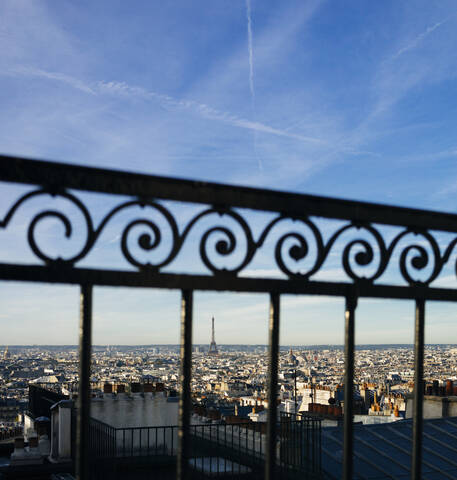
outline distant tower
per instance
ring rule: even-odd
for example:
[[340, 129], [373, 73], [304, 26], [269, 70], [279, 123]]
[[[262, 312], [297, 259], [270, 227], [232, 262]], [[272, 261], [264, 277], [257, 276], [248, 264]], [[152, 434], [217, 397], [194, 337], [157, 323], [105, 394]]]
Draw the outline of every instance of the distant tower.
[[209, 348], [208, 354], [211, 355], [218, 355], [218, 352], [215, 339], [214, 316], [213, 318], [212, 316], [212, 329], [211, 342]]
[[10, 355], [9, 356], [8, 347], [7, 345], [6, 348], [4, 352], [3, 357], [4, 360], [8, 359]]

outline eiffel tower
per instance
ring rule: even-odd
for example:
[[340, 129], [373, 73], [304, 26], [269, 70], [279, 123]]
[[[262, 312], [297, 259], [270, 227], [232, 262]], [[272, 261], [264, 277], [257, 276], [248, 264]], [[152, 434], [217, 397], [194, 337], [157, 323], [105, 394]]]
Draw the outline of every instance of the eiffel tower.
[[218, 355], [218, 352], [215, 340], [215, 334], [214, 321], [214, 317], [212, 317], [212, 332], [211, 341], [208, 352], [208, 355]]

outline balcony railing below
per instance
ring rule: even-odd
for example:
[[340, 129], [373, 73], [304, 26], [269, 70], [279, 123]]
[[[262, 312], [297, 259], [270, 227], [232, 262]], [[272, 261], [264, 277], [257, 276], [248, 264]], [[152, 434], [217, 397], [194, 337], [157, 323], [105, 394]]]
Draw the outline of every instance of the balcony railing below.
[[[151, 426], [116, 428], [94, 419], [90, 421], [91, 479], [102, 479], [108, 471], [114, 478], [125, 478], [125, 470], [129, 471], [132, 479], [137, 478], [134, 473], [136, 469], [153, 472], [170, 479], [174, 478], [178, 451], [179, 426]], [[200, 475], [204, 477], [221, 476], [231, 478], [262, 479], [267, 446], [265, 423], [247, 423], [190, 425], [191, 445], [190, 456], [188, 461], [194, 477]], [[279, 434], [276, 449], [276, 460], [279, 467], [277, 477], [286, 480], [297, 478], [320, 478], [321, 470], [321, 428], [319, 419], [302, 416], [284, 416], [278, 425]]]

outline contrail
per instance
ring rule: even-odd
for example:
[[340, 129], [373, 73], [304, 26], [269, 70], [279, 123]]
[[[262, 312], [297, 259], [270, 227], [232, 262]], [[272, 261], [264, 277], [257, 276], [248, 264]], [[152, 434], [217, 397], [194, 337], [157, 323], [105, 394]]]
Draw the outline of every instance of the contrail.
[[[249, 83], [251, 96], [252, 110], [254, 119], [254, 123], [256, 120], [255, 92], [254, 85], [254, 79], [253, 56], [253, 43], [251, 9], [251, 0], [246, 0], [247, 33], [248, 39], [249, 70]], [[263, 170], [263, 165], [257, 150], [257, 131], [254, 131], [254, 152], [257, 159], [258, 165], [260, 170]]]
[[246, 0], [246, 7], [247, 25], [248, 43], [249, 65], [249, 81], [251, 96], [253, 103], [255, 102], [254, 77], [253, 64], [253, 53], [252, 30], [251, 7], [251, 0]]
[[406, 52], [413, 49], [425, 38], [435, 30], [450, 20], [452, 16], [450, 16], [442, 21], [430, 26], [424, 31], [418, 35], [415, 39], [407, 45], [399, 50], [392, 58], [395, 59], [397, 58]]
[[328, 143], [323, 139], [296, 134], [253, 120], [240, 117], [228, 111], [218, 110], [208, 105], [191, 100], [180, 99], [167, 95], [148, 90], [138, 86], [131, 86], [124, 82], [106, 81], [85, 82], [81, 79], [58, 72], [53, 72], [42, 70], [32, 67], [19, 67], [5, 71], [0, 71], [0, 76], [8, 75], [46, 78], [48, 80], [64, 83], [71, 87], [91, 95], [113, 95], [126, 98], [138, 98], [148, 101], [154, 100], [164, 107], [177, 108], [193, 111], [197, 115], [224, 123], [231, 126], [256, 132], [260, 132], [299, 141], [303, 143], [319, 145], [324, 145]]

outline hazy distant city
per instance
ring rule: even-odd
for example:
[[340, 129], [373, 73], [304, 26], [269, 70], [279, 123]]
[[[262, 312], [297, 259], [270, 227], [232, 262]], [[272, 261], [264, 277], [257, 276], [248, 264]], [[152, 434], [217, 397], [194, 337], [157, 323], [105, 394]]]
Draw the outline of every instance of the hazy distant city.
[[[21, 414], [27, 410], [29, 384], [34, 384], [71, 397], [78, 391], [78, 346], [36, 346], [3, 346], [0, 362], [0, 425], [6, 427], [21, 423]], [[266, 400], [268, 360], [268, 345], [217, 345], [217, 352], [210, 354], [210, 344], [193, 346], [193, 362], [192, 391], [195, 402], [231, 403], [251, 401], [259, 406]], [[103, 394], [105, 385], [112, 385], [111, 391], [115, 392], [119, 385], [124, 385], [122, 390], [129, 393], [133, 384], [160, 384], [162, 389], [172, 395], [177, 395], [180, 362], [179, 345], [167, 345], [115, 346], [93, 346], [91, 385], [94, 396]], [[314, 403], [318, 403], [318, 391], [329, 392], [327, 396], [338, 399], [338, 391], [342, 389], [344, 370], [344, 351], [342, 346], [332, 345], [309, 346], [282, 346], [280, 350], [279, 393], [282, 402], [292, 401], [300, 411], [308, 411], [307, 405], [314, 390]], [[400, 412], [404, 414], [406, 397], [413, 389], [413, 349], [411, 345], [359, 345], [356, 351], [355, 374], [356, 398], [363, 397], [366, 388], [387, 396], [394, 393]], [[427, 345], [425, 351], [425, 382], [457, 380], [457, 345]], [[367, 411], [371, 405], [365, 405]]]

